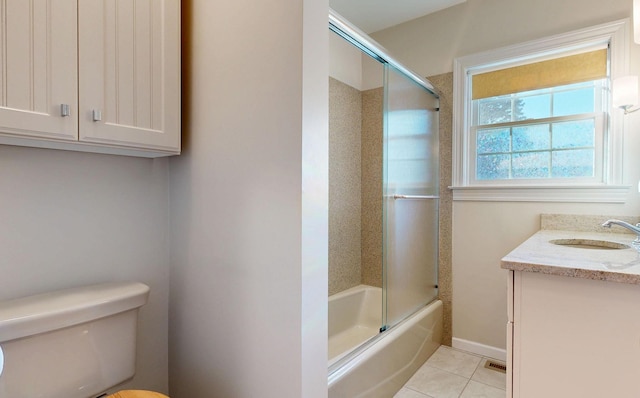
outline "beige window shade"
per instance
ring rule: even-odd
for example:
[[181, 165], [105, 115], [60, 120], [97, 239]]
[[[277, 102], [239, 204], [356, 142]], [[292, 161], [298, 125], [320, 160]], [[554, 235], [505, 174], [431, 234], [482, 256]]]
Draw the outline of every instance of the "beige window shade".
[[607, 49], [593, 51], [514, 67], [478, 74], [472, 76], [472, 99], [479, 99], [516, 93], [526, 91], [570, 84], [599, 79], [607, 77]]

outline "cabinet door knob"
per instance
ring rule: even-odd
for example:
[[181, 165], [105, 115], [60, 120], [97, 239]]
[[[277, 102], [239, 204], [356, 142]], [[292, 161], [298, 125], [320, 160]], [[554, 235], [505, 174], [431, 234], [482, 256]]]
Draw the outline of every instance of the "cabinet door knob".
[[101, 110], [98, 110], [94, 109], [92, 113], [93, 119], [94, 122], [101, 121], [102, 119], [102, 114]]
[[61, 104], [60, 107], [61, 116], [63, 117], [67, 117], [70, 116], [70, 108], [69, 104]]

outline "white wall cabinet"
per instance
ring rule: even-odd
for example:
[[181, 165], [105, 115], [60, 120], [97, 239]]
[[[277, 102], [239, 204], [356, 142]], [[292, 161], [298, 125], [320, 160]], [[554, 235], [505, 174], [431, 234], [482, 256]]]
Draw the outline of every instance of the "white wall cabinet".
[[180, 0], [36, 0], [0, 0], [0, 142], [6, 144], [153, 157], [180, 154]]
[[562, 397], [599, 398], [603, 397], [632, 398], [640, 397], [640, 313], [640, 285], [602, 281], [530, 272], [510, 271], [507, 335], [512, 339], [507, 343], [508, 353], [508, 397], [519, 398]]

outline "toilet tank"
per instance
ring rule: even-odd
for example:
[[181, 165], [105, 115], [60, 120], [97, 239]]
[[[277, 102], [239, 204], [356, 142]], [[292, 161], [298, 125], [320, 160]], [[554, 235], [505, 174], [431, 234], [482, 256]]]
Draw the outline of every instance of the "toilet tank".
[[132, 377], [135, 373], [136, 337], [138, 308], [146, 303], [150, 287], [140, 283], [109, 283], [63, 290], [0, 302], [0, 398], [83, 398], [96, 397], [106, 390]]

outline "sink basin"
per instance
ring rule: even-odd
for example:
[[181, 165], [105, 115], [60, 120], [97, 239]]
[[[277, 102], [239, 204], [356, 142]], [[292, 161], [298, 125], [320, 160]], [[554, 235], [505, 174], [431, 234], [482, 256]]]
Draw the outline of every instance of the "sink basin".
[[588, 249], [608, 250], [627, 249], [631, 247], [620, 243], [602, 240], [576, 239], [558, 239], [549, 241], [551, 243], [557, 245], [575, 248]]

